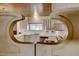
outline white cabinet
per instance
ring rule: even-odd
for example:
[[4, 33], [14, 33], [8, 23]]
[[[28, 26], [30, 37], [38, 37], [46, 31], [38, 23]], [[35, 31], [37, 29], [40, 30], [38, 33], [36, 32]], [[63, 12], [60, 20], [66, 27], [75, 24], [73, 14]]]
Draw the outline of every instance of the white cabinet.
[[51, 56], [53, 52], [52, 53], [52, 49], [51, 45], [38, 44], [36, 46], [36, 55], [39, 56]]
[[24, 35], [24, 42], [32, 42], [31, 37], [30, 35]]
[[15, 35], [15, 38], [19, 41], [25, 42], [24, 41], [24, 35], [18, 34], [20, 35]]

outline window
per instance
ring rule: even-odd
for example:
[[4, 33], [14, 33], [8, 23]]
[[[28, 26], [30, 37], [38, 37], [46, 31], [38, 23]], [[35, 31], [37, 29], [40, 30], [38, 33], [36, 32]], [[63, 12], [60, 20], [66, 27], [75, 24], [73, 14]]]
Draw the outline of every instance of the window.
[[43, 30], [43, 24], [29, 24], [29, 30]]

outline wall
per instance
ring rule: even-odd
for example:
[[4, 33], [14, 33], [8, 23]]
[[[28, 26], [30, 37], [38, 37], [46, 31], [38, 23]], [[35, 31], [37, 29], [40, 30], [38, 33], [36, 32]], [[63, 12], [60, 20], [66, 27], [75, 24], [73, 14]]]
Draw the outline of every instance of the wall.
[[[45, 21], [49, 19], [49, 16], [43, 16], [41, 17], [39, 18], [41, 19], [37, 19], [37, 21], [34, 19], [28, 19], [26, 16], [25, 20], [21, 21], [20, 24], [20, 29], [22, 33], [22, 34], [26, 34], [31, 32], [32, 33], [38, 32], [39, 34], [39, 31], [33, 31], [35, 32], [31, 31], [27, 31], [27, 26], [28, 22], [31, 23], [43, 23], [43, 21], [45, 25], [48, 26], [47, 22]], [[41, 31], [41, 33], [43, 32], [45, 31]], [[19, 30], [19, 29], [18, 28], [18, 30]]]

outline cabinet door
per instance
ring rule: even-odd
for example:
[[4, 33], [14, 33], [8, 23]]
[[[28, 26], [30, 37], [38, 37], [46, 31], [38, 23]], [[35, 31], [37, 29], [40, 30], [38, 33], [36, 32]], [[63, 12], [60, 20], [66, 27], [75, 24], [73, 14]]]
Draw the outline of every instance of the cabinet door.
[[36, 55], [39, 56], [50, 56], [54, 53], [52, 51], [51, 53], [52, 49], [51, 45], [49, 45], [37, 44], [36, 47]]

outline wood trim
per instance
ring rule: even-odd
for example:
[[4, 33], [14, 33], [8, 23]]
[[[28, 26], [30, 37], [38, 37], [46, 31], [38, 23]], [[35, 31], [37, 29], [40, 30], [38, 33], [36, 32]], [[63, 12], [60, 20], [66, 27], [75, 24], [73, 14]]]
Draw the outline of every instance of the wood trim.
[[9, 34], [13, 41], [17, 43], [26, 44], [33, 44], [33, 42], [23, 42], [19, 41], [14, 37], [13, 30], [14, 25], [19, 21], [21, 21], [25, 19], [25, 18], [22, 14], [22, 19], [17, 20], [11, 23], [9, 29]]
[[73, 40], [74, 36], [74, 27], [72, 23], [66, 16], [62, 15], [57, 15], [59, 16], [63, 19], [67, 19], [65, 20], [69, 22], [69, 24], [66, 22], [65, 22], [69, 29], [70, 34], [69, 32], [68, 42], [70, 40]]

